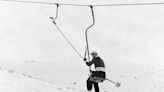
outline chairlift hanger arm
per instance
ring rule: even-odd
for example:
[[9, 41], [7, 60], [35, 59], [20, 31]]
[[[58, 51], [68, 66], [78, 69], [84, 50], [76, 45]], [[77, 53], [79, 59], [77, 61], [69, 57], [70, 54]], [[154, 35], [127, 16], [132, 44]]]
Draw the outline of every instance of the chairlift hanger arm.
[[56, 5], [56, 14], [55, 19], [59, 18], [58, 17], [58, 14], [59, 10], [58, 12], [59, 8], [59, 4], [57, 2]]
[[57, 24], [56, 23], [55, 21], [58, 17], [58, 14], [59, 10], [58, 12], [59, 8], [59, 4], [57, 3], [55, 3], [56, 7], [56, 13], [55, 18], [51, 17], [49, 18], [52, 19], [53, 23]]
[[95, 19], [93, 7], [94, 6], [90, 5], [92, 16], [92, 21], [93, 21], [91, 25], [87, 27], [86, 32], [85, 30], [86, 41], [86, 45], [88, 57], [88, 61], [90, 61], [90, 59], [89, 52], [90, 54], [89, 49], [88, 37], [88, 33], [89, 29], [95, 25]]

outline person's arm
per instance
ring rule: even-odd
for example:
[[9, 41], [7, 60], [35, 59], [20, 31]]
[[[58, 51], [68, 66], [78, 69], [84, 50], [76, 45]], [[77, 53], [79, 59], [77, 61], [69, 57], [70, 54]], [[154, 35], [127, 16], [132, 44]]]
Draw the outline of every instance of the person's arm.
[[88, 62], [85, 63], [89, 66], [91, 66], [93, 63], [94, 65], [95, 59], [92, 59], [92, 61]]

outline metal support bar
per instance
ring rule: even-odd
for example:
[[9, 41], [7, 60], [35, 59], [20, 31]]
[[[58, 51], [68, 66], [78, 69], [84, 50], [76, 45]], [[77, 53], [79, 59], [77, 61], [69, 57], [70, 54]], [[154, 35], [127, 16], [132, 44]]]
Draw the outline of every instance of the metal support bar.
[[[94, 15], [93, 6], [90, 6], [91, 10], [92, 16], [93, 21], [91, 25], [87, 27], [86, 32], [85, 30], [86, 41], [86, 45], [88, 57], [88, 61], [90, 61], [90, 53], [89, 48], [88, 35], [88, 30], [92, 27], [93, 27], [95, 23], [95, 19]], [[91, 66], [90, 69], [91, 71]]]

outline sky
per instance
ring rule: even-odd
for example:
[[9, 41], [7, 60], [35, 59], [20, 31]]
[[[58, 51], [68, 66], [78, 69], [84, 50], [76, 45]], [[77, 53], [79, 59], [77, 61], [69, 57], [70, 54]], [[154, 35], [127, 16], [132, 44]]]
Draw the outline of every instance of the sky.
[[[121, 59], [125, 57], [132, 58], [138, 58], [137, 62], [143, 62], [142, 60], [153, 63], [157, 57], [159, 61], [155, 61], [160, 63], [161, 63], [163, 55], [163, 24], [162, 19], [163, 21], [162, 5], [157, 5], [153, 6], [134, 6], [112, 7], [94, 7], [96, 22], [94, 27], [90, 29], [89, 34], [89, 38], [91, 50], [97, 50], [101, 53], [108, 56], [113, 58], [118, 57]], [[49, 19], [50, 16], [55, 16], [55, 12], [56, 6], [50, 5], [45, 5], [29, 4], [21, 3], [5, 2], [1, 1], [0, 5], [1, 16], [0, 14], [1, 22], [1, 45], [0, 47], [1, 51], [0, 53], [1, 59], [29, 60], [62, 60], [61, 58], [63, 57], [71, 59], [76, 57], [79, 58], [76, 54], [62, 37]], [[92, 23], [90, 8], [84, 7], [80, 7], [60, 6], [59, 11], [59, 16], [57, 20], [58, 25], [72, 43], [80, 52], [83, 55], [85, 48], [85, 36], [84, 34], [86, 27]], [[73, 0], [68, 3], [89, 3], [85, 1], [80, 1], [78, 2]], [[136, 2], [131, 0], [124, 2], [126, 3]], [[115, 3], [123, 3], [116, 0]], [[101, 3], [107, 3], [105, 0]], [[144, 58], [149, 59], [150, 60], [145, 60]], [[98, 1], [93, 3], [99, 3]], [[109, 3], [113, 1], [108, 2]]]
[[[7, 67], [15, 69], [20, 72], [25, 72], [36, 76], [40, 76], [45, 79], [49, 81], [54, 81], [64, 75], [67, 75], [68, 71], [71, 71], [70, 74], [74, 75], [75, 81], [79, 80], [78, 76], [82, 76], [81, 82], [85, 80], [87, 76], [87, 69], [85, 65], [80, 58], [68, 44], [63, 38], [52, 23], [49, 17], [55, 16], [56, 5], [47, 5], [31, 4], [8, 2], [0, 1], [0, 31], [0, 55], [1, 65], [5, 65]], [[93, 28], [89, 29], [89, 41], [90, 51], [94, 50], [98, 51], [100, 56], [104, 59], [107, 67], [107, 73], [112, 75], [111, 77], [114, 79], [124, 81], [123, 79], [119, 79], [118, 76], [133, 75], [141, 76], [139, 75], [145, 74], [143, 70], [147, 71], [153, 69], [157, 70], [162, 69], [163, 65], [164, 65], [163, 61], [164, 49], [163, 50], [164, 42], [164, 35], [163, 31], [164, 27], [163, 18], [164, 14], [163, 10], [164, 6], [162, 5], [155, 5], [153, 6], [134, 6], [112, 7], [94, 7], [95, 16], [96, 22]], [[58, 19], [56, 20], [58, 25], [68, 38], [71, 42], [78, 50], [84, 56], [85, 44], [85, 30], [92, 22], [91, 12], [89, 7], [80, 7], [64, 6], [60, 6]], [[59, 0], [55, 2], [67, 3], [90, 4], [130, 3], [151, 2], [162, 2], [162, 0], [144, 0], [140, 1], [136, 0], [128, 0], [124, 1], [120, 0], [103, 0], [99, 1], [77, 0]], [[62, 84], [62, 80], [58, 80], [58, 84]], [[66, 82], [71, 80], [66, 78]], [[134, 71], [138, 72], [133, 74], [133, 70]], [[70, 79], [73, 76], [69, 76]]]

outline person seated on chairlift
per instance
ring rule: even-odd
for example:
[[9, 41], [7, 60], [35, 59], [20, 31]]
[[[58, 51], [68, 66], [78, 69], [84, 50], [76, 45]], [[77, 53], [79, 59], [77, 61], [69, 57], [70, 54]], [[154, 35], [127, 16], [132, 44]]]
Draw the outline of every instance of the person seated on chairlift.
[[[85, 65], [91, 66], [93, 63], [95, 67], [95, 71], [90, 71], [92, 72], [92, 76], [89, 76], [93, 78], [93, 77], [104, 78], [105, 78], [105, 65], [103, 60], [99, 57], [97, 52], [96, 51], [92, 51], [91, 54], [91, 56], [94, 58], [90, 61], [85, 63], [87, 64]], [[84, 61], [87, 61], [86, 57], [85, 59], [84, 57]]]
[[84, 58], [84, 61], [86, 61], [86, 65], [89, 66], [93, 65], [93, 63], [95, 67], [95, 71], [91, 71], [91, 74], [87, 80], [87, 88], [88, 92], [90, 92], [91, 88], [92, 90], [92, 85], [94, 85], [95, 91], [98, 92], [99, 92], [99, 88], [98, 83], [103, 82], [105, 79], [106, 78], [105, 67], [104, 61], [99, 57], [97, 52], [95, 51], [94, 50], [91, 54], [91, 56], [94, 58], [92, 60], [87, 62], [87, 60], [88, 59]]

